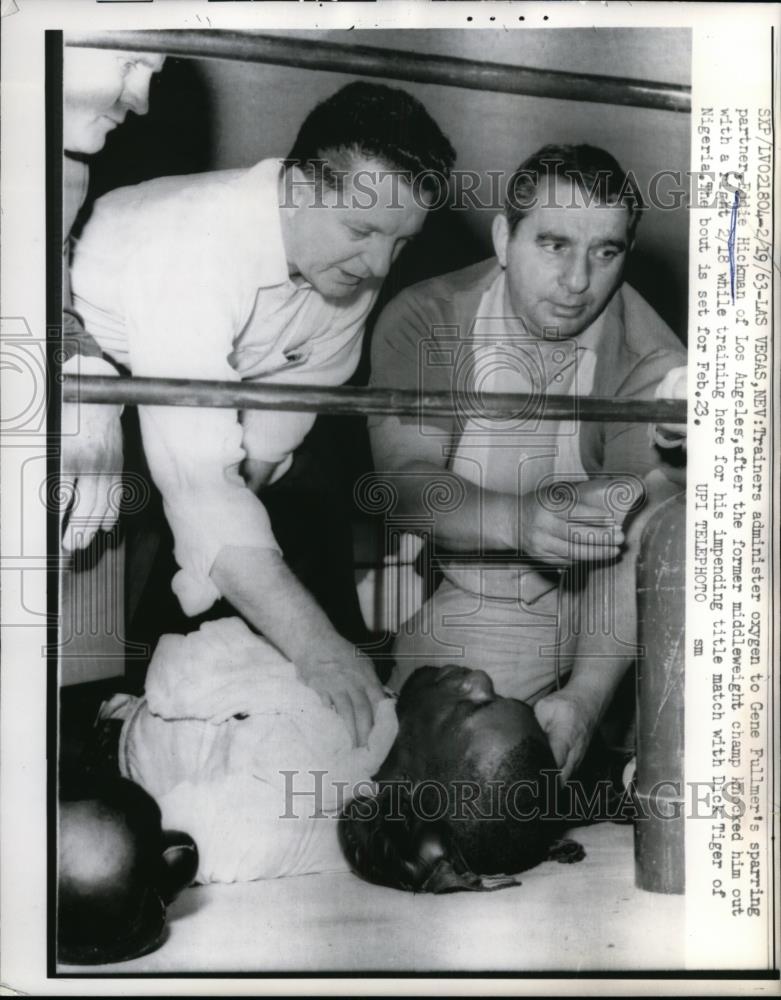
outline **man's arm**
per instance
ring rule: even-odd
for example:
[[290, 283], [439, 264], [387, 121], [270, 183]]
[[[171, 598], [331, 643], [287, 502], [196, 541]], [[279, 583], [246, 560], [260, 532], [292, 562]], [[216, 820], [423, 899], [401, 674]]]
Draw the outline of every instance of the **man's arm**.
[[576, 771], [626, 671], [634, 660], [637, 639], [636, 570], [643, 530], [653, 514], [665, 500], [679, 492], [681, 488], [657, 470], [646, 475], [647, 497], [643, 508], [633, 519], [627, 530], [626, 546], [619, 560], [592, 568], [580, 600], [580, 607], [595, 615], [598, 623], [611, 623], [611, 628], [580, 628], [570, 680], [563, 689], [552, 693], [536, 703], [535, 713], [550, 742], [554, 757], [565, 781]]
[[[369, 428], [375, 467], [379, 476], [385, 475], [398, 497], [398, 511], [432, 525], [439, 545], [454, 551], [501, 551], [516, 552], [557, 565], [582, 560], [616, 557], [623, 539], [619, 526], [612, 527], [612, 538], [604, 529], [604, 509], [598, 498], [583, 499], [578, 506], [578, 519], [583, 525], [598, 524], [600, 543], [593, 540], [597, 533], [584, 531], [581, 540], [573, 537], [571, 518], [554, 503], [546, 505], [534, 492], [519, 496], [486, 489], [448, 470], [447, 456], [458, 442], [460, 431], [454, 418], [427, 422], [423, 417], [369, 418]], [[440, 325], [452, 325], [452, 317], [440, 315], [424, 294], [414, 290], [403, 293], [388, 305], [380, 317], [372, 339], [372, 385], [384, 387], [418, 387], [421, 377], [422, 344], [430, 344], [430, 331]], [[452, 369], [436, 368], [426, 372], [429, 388], [451, 391]], [[459, 504], [433, 504], [437, 478], [461, 497]]]
[[[61, 544], [66, 553], [88, 547], [98, 530], [109, 530], [118, 518], [121, 480], [123, 468], [123, 444], [120, 418], [122, 405], [66, 402], [62, 406], [61, 425], [62, 457], [61, 462], [62, 494], [67, 503], [72, 500]], [[101, 358], [85, 357], [64, 368], [65, 373], [116, 376], [116, 370]]]
[[580, 597], [581, 606], [595, 614], [598, 622], [612, 622], [611, 632], [602, 628], [580, 631], [571, 675], [564, 688], [541, 699], [534, 706], [537, 719], [548, 737], [554, 758], [562, 773], [562, 780], [566, 780], [577, 770], [622, 678], [633, 660], [632, 644], [636, 642], [635, 573], [637, 552], [630, 546], [620, 559], [612, 564], [590, 569], [586, 586]]
[[[371, 725], [371, 706], [382, 694], [370, 662], [356, 654], [355, 647], [339, 636], [318, 605], [285, 564], [275, 540], [266, 510], [238, 472], [247, 454], [242, 445], [244, 432], [235, 409], [139, 406], [139, 416], [146, 457], [174, 537], [176, 561], [181, 568], [171, 583], [186, 615], [200, 614], [222, 595], [256, 629], [265, 634], [300, 671], [304, 680], [341, 714], [350, 729], [364, 742]], [[186, 248], [179, 247], [178, 268], [170, 270], [171, 248], [164, 241], [135, 263], [125, 281], [125, 298], [133, 307], [127, 321], [130, 362], [134, 375], [239, 381], [239, 376], [228, 361], [237, 329], [243, 323], [236, 304], [242, 299], [230, 269], [211, 269], [203, 281], [192, 283], [200, 261], [185, 268]], [[253, 471], [261, 481], [293, 440], [289, 420], [282, 426], [267, 420], [255, 436], [263, 439], [269, 463], [257, 462]]]
[[148, 463], [163, 497], [166, 515], [174, 535], [176, 560], [181, 568], [172, 584], [186, 614], [199, 614], [221, 595], [257, 630], [266, 636], [298, 668], [303, 681], [317, 690], [324, 702], [334, 706], [357, 741], [365, 743], [372, 725], [372, 705], [383, 696], [371, 662], [338, 634], [324, 613], [288, 567], [277, 547], [266, 510], [242, 479], [238, 470], [245, 453], [241, 449], [242, 429], [234, 411], [176, 408], [140, 407], [141, 424]]
[[198, 614], [222, 595], [252, 626], [270, 639], [299, 670], [305, 682], [319, 691], [323, 701], [333, 705], [358, 741], [365, 742], [372, 724], [372, 704], [383, 696], [370, 662], [359, 655], [351, 644], [339, 636], [316, 602], [288, 568], [276, 544], [265, 508], [240, 477], [242, 430], [235, 411], [185, 408], [139, 407], [147, 462], [164, 499], [165, 511], [174, 536], [176, 561], [181, 568], [172, 584], [186, 614]]
[[[546, 505], [543, 496], [532, 492], [520, 496], [486, 489], [431, 462], [413, 458], [399, 468], [401, 475], [393, 478], [399, 494], [399, 508], [402, 513], [432, 519], [434, 534], [439, 544], [450, 550], [472, 552], [496, 550], [513, 552], [557, 565], [617, 557], [624, 538], [619, 524], [605, 526], [605, 511], [593, 489], [576, 484], [571, 485], [580, 498], [577, 510], [579, 530], [573, 526], [571, 511], [562, 511], [553, 503]], [[459, 504], [442, 508], [431, 504], [428, 498], [437, 479], [457, 488], [462, 498]], [[599, 536], [588, 528], [599, 528]]]
[[325, 704], [332, 704], [347, 725], [354, 740], [364, 746], [372, 728], [373, 708], [384, 696], [371, 661], [338, 634], [319, 605], [292, 573], [279, 552], [239, 547], [225, 547], [219, 553], [210, 574], [217, 588], [254, 628], [264, 635], [295, 664], [303, 681], [317, 690]]
[[[617, 563], [592, 568], [581, 602], [583, 608], [596, 609], [601, 622], [613, 622], [613, 630], [606, 633], [604, 628], [580, 630], [571, 679], [564, 689], [541, 699], [535, 707], [537, 717], [548, 736], [556, 759], [565, 779], [577, 768], [604, 713], [611, 701], [617, 686], [633, 659], [637, 639], [636, 566], [643, 529], [659, 505], [682, 489], [680, 476], [671, 474], [663, 454], [650, 443], [648, 425], [612, 423], [605, 427], [602, 472], [619, 480], [625, 475], [631, 475], [634, 482], [643, 481], [646, 494], [643, 507], [633, 515], [627, 531], [626, 547]], [[669, 348], [652, 350], [627, 374], [617, 393], [622, 398], [651, 398], [662, 393], [683, 369], [672, 367], [680, 362], [680, 353]]]
[[[109, 530], [118, 518], [118, 498], [123, 466], [123, 449], [120, 419], [122, 407], [118, 405], [63, 402], [61, 418], [62, 478], [62, 496], [67, 499], [72, 498], [68, 524], [63, 533], [62, 548], [68, 552], [87, 547], [99, 529]], [[85, 329], [78, 314], [72, 309], [68, 265], [65, 259], [63, 266], [63, 375], [86, 374], [116, 376], [116, 369], [103, 358], [99, 345]]]

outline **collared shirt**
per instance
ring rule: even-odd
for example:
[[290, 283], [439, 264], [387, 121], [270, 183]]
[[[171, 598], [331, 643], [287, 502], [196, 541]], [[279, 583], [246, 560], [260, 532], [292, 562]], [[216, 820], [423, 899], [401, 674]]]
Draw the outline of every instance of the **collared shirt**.
[[[325, 300], [305, 279], [289, 277], [279, 213], [280, 160], [266, 160], [249, 169], [159, 179], [110, 193], [99, 200], [74, 251], [72, 270], [73, 302], [104, 352], [139, 376], [226, 380], [255, 379], [276, 383], [342, 384], [353, 372], [359, 359], [364, 323], [379, 290], [380, 281], [365, 281], [349, 299]], [[209, 574], [219, 551], [228, 545], [278, 550], [265, 508], [245, 484], [238, 470], [244, 456], [276, 465], [275, 479], [284, 472], [315, 418], [312, 414], [251, 411], [242, 425], [235, 409], [139, 406], [145, 454], [172, 529], [179, 571], [172, 584], [185, 612], [194, 616], [207, 608], [220, 596]]]
[[[493, 258], [452, 273], [433, 278], [404, 290], [384, 308], [372, 335], [371, 385], [451, 392], [461, 384], [462, 363], [483, 295], [501, 270]], [[678, 338], [634, 289], [625, 283], [616, 292], [600, 317], [602, 329], [595, 347], [597, 357], [591, 395], [624, 399], [652, 399], [657, 385], [670, 369], [686, 363], [686, 353]], [[462, 423], [457, 412], [449, 414], [369, 417], [368, 423], [377, 470], [393, 476], [414, 457], [440, 466], [458, 444]], [[649, 447], [647, 426], [634, 422], [581, 422], [578, 438], [580, 461], [587, 474], [635, 475], [641, 478], [662, 463], [657, 449]]]
[[[477, 396], [480, 392], [529, 394], [533, 399], [549, 393], [587, 396], [592, 390], [599, 341], [603, 331], [603, 313], [579, 336], [559, 341], [542, 340], [529, 334], [521, 322], [507, 315], [506, 272], [502, 269], [482, 296], [470, 335], [466, 391]], [[539, 486], [560, 481], [572, 482], [587, 479], [580, 457], [579, 421], [538, 421], [533, 406], [508, 420], [466, 419], [456, 449], [449, 462], [450, 471], [477, 484], [483, 490], [520, 495], [533, 493]], [[444, 576], [463, 589], [493, 597], [533, 603], [558, 585], [557, 576], [526, 565], [522, 558], [509, 567], [505, 560], [468, 565], [456, 559], [443, 566]]]

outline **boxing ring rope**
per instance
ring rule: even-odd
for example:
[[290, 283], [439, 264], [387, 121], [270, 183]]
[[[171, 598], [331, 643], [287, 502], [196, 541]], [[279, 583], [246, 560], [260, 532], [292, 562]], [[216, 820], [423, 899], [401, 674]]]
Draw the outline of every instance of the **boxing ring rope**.
[[691, 87], [648, 80], [544, 69], [433, 54], [257, 33], [210, 30], [162, 30], [158, 31], [112, 31], [67, 34], [66, 45], [73, 46], [159, 52], [177, 56], [275, 64], [304, 69], [326, 71], [535, 97], [613, 104], [687, 113], [691, 111]]
[[608, 397], [586, 397], [542, 394], [422, 392], [416, 390], [369, 387], [267, 384], [262, 383], [141, 377], [71, 376], [63, 379], [63, 399], [68, 402], [274, 410], [346, 415], [382, 415], [483, 417], [493, 419], [608, 421], [667, 423], [686, 423], [686, 400], [665, 399], [651, 400], [621, 400]]

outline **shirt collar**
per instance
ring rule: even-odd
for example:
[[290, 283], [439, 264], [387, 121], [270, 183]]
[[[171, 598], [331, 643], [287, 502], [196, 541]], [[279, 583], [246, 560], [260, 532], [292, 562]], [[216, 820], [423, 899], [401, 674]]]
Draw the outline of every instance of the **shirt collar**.
[[284, 162], [279, 159], [268, 159], [259, 162], [248, 170], [241, 183], [249, 192], [250, 204], [254, 205], [257, 230], [254, 236], [258, 253], [258, 264], [257, 283], [259, 288], [270, 287], [287, 283], [290, 279], [283, 238], [279, 206], [279, 178]]
[[598, 345], [602, 337], [607, 309], [603, 309], [599, 316], [581, 333], [577, 337], [573, 338], [579, 350], [587, 350], [596, 351]]

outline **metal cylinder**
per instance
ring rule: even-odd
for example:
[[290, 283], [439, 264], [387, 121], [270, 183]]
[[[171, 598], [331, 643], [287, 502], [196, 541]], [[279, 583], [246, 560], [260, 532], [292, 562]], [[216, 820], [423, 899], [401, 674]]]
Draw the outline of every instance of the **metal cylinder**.
[[637, 569], [638, 633], [640, 649], [637, 674], [637, 756], [636, 789], [638, 816], [635, 822], [635, 879], [637, 887], [651, 892], [682, 894], [685, 888], [684, 796], [685, 537], [685, 492], [665, 501], [650, 519], [643, 532]]

